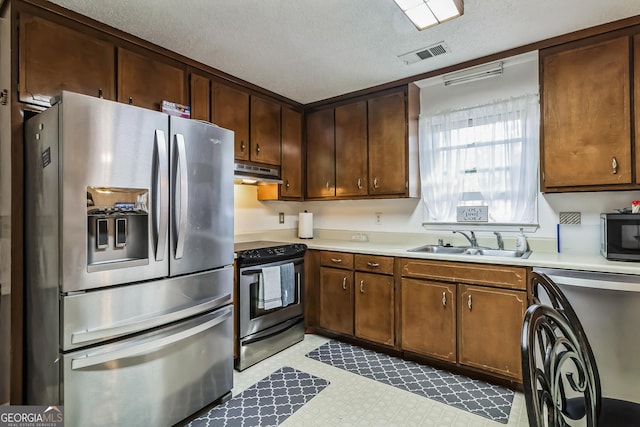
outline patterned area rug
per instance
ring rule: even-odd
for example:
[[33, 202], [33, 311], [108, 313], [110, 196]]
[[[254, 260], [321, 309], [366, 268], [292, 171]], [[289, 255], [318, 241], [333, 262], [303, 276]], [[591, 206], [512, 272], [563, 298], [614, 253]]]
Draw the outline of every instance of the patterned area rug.
[[277, 426], [315, 396], [327, 386], [330, 382], [289, 367], [283, 367], [231, 399], [225, 403], [214, 408], [207, 413], [186, 424], [193, 427], [217, 426]]
[[416, 363], [341, 342], [332, 340], [314, 350], [305, 356], [348, 371], [467, 411], [504, 424], [508, 421], [514, 394], [510, 389]]

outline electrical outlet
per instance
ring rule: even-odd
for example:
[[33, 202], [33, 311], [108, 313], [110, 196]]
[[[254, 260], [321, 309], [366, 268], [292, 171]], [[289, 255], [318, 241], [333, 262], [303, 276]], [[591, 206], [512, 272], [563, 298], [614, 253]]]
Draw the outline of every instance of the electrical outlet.
[[375, 212], [375, 224], [378, 225], [382, 225], [383, 223], [382, 217], [382, 213], [381, 212], [377, 212], [376, 214]]
[[285, 220], [285, 216], [284, 212], [279, 212], [279, 222], [280, 224], [284, 224]]

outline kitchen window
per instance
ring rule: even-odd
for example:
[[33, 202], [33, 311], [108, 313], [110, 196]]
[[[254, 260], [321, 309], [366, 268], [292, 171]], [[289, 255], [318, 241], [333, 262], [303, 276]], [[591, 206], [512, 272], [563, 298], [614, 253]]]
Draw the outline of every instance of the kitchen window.
[[537, 223], [537, 184], [539, 133], [539, 104], [537, 94], [497, 101], [487, 105], [448, 111], [427, 117], [420, 117], [420, 142], [419, 146], [422, 199], [425, 209], [425, 224], [456, 223], [458, 206], [488, 206], [488, 223], [501, 224], [524, 225]]

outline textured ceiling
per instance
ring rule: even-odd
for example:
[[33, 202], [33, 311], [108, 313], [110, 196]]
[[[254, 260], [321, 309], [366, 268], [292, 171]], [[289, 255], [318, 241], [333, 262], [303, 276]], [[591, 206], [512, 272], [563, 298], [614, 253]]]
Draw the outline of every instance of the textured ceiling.
[[[305, 104], [434, 70], [573, 31], [640, 14], [640, 0], [465, 0], [465, 11], [462, 17], [419, 32], [391, 0], [192, 0], [186, 1], [164, 0], [53, 0], [57, 4], [134, 35], [301, 103]], [[451, 49], [449, 53], [407, 66], [396, 56], [442, 41]]]

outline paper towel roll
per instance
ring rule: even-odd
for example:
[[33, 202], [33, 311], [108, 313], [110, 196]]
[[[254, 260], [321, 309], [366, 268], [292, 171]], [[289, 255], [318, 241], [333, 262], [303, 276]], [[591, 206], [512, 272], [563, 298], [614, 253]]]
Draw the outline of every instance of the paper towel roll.
[[298, 237], [302, 239], [313, 239], [313, 214], [306, 211], [299, 213], [299, 222]]

